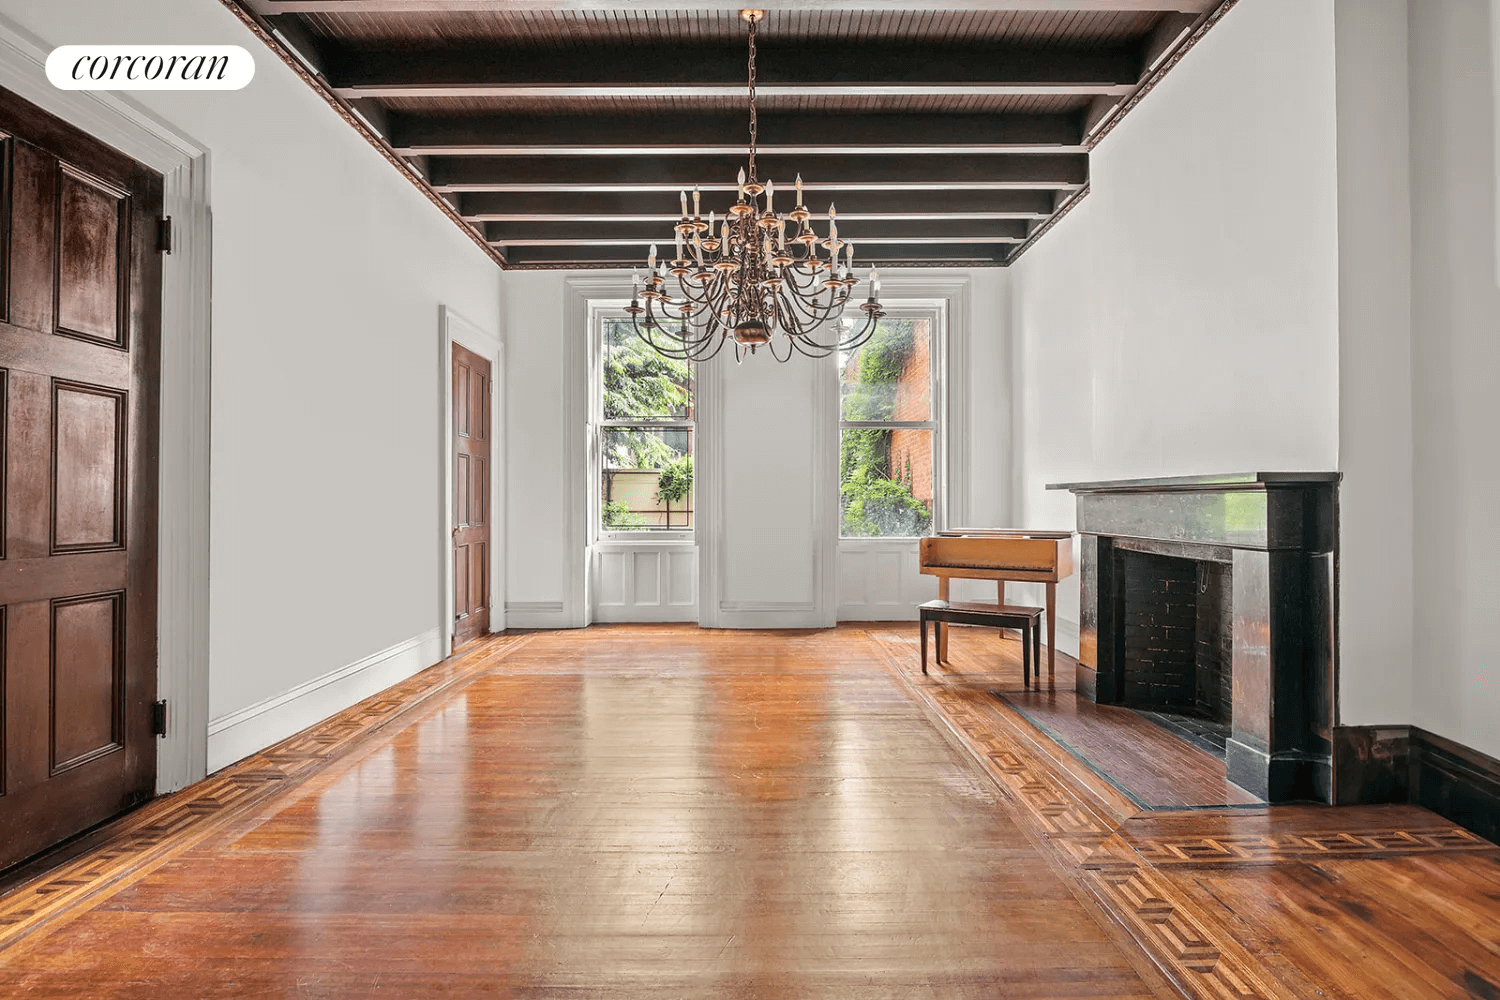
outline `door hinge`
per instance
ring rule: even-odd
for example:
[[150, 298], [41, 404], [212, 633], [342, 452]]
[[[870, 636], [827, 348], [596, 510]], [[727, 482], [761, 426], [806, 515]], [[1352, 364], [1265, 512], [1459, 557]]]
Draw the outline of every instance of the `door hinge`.
[[173, 230], [172, 219], [169, 215], [158, 220], [157, 251], [170, 255], [173, 251]]
[[158, 699], [152, 706], [152, 731], [154, 735], [165, 736], [167, 732], [167, 701]]

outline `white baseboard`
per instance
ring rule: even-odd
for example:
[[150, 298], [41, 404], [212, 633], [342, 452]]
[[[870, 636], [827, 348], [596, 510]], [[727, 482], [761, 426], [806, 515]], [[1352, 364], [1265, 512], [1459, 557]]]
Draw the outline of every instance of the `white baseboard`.
[[507, 628], [532, 628], [553, 629], [578, 627], [569, 617], [563, 601], [541, 601], [539, 602], [507, 602], [505, 606], [505, 620]]
[[598, 623], [695, 623], [699, 621], [696, 605], [685, 606], [667, 605], [604, 605], [595, 607], [591, 621]]
[[893, 604], [887, 605], [853, 604], [838, 607], [838, 622], [857, 622], [908, 621], [915, 624], [918, 619], [918, 604]]
[[718, 621], [714, 627], [732, 629], [825, 628], [832, 624], [815, 605], [805, 602], [736, 602], [722, 601], [719, 605]]
[[210, 773], [249, 756], [343, 710], [356, 703], [407, 678], [443, 659], [440, 631], [435, 628], [255, 704], [209, 721], [208, 731], [207, 764]]

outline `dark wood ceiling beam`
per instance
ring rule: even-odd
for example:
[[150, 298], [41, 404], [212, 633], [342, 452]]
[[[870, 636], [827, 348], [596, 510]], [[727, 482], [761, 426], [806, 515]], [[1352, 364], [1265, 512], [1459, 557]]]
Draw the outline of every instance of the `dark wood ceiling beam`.
[[[788, 199], [794, 175], [802, 174], [812, 207], [821, 208], [841, 189], [888, 190], [1026, 189], [1073, 190], [1088, 182], [1088, 154], [1042, 154], [1038, 155], [910, 156], [767, 156], [759, 158], [759, 177], [779, 180]], [[672, 193], [698, 185], [704, 193], [734, 191], [734, 177], [744, 165], [744, 156], [674, 158], [645, 156], [535, 157], [433, 157], [429, 158], [430, 180], [437, 191], [663, 191]], [[723, 199], [716, 195], [705, 198], [705, 210]]]
[[[599, 116], [526, 116], [500, 115], [476, 117], [392, 114], [390, 138], [397, 151], [410, 155], [719, 155], [743, 153], [747, 143], [745, 115], [676, 115], [668, 117], [630, 118]], [[759, 143], [762, 153], [855, 153], [872, 156], [893, 153], [1024, 153], [1081, 151], [1083, 135], [1079, 115], [977, 114], [931, 115], [762, 113], [759, 117]]]
[[[495, 245], [563, 244], [582, 245], [604, 245], [622, 243], [646, 246], [654, 243], [671, 249], [675, 234], [670, 223], [617, 221], [611, 222], [526, 222], [489, 222], [484, 224], [486, 241]], [[903, 220], [862, 223], [843, 219], [841, 214], [840, 238], [853, 242], [858, 250], [864, 246], [896, 242], [909, 243], [938, 242], [1023, 242], [1030, 232], [1030, 224], [1022, 220]], [[814, 223], [814, 228], [822, 235], [827, 235], [827, 226]]]
[[[915, 11], [976, 11], [990, 13], [1059, 11], [1065, 12], [1104, 13], [1143, 11], [1171, 11], [1202, 13], [1214, 7], [1220, 0], [855, 0], [759, 0], [760, 8], [772, 11], [866, 11], [896, 13]], [[618, 12], [623, 5], [617, 0], [241, 0], [247, 8], [261, 15], [293, 13], [395, 13], [408, 12], [441, 13], [473, 11], [538, 12], [592, 11]], [[648, 9], [670, 11], [703, 11], [703, 0], [651, 0]]]
[[[746, 88], [745, 47], [696, 45], [676, 48], [669, 55], [636, 46], [598, 45], [578, 51], [506, 51], [493, 48], [383, 51], [345, 50], [328, 72], [337, 93], [345, 98], [480, 97], [703, 97], [744, 95]], [[757, 61], [758, 92], [764, 96], [1071, 94], [1126, 94], [1134, 88], [1141, 74], [1140, 50], [1095, 52], [1039, 51], [1009, 47], [867, 43], [858, 45], [760, 45]]]
[[[677, 220], [678, 201], [674, 194], [659, 192], [472, 192], [459, 195], [458, 208], [467, 221], [644, 221], [672, 223]], [[1003, 190], [912, 190], [896, 191], [838, 191], [836, 198], [840, 219], [862, 221], [903, 218], [983, 218], [1046, 219], [1053, 212], [1057, 196], [1053, 191]], [[826, 217], [826, 203], [816, 198], [816, 217]], [[716, 202], [704, 202], [704, 210], [715, 206]]]
[[[976, 243], [972, 244], [909, 244], [859, 245], [856, 249], [856, 270], [863, 279], [867, 265], [914, 264], [928, 266], [992, 266], [1004, 263], [1016, 246], [1008, 243]], [[644, 258], [636, 246], [516, 246], [505, 251], [508, 267], [602, 267], [643, 268]]]

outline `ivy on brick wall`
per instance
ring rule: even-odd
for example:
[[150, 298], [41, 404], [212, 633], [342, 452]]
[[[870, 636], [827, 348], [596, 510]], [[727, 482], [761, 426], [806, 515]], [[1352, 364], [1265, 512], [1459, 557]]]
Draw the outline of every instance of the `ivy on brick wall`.
[[[843, 514], [841, 533], [847, 537], [925, 536], [931, 526], [931, 514], [926, 504], [913, 495], [909, 460], [902, 469], [891, 468], [891, 431], [875, 429], [845, 429], [841, 440], [840, 477]], [[897, 382], [917, 343], [915, 325], [912, 320], [884, 320], [850, 363], [857, 367], [852, 380], [848, 380], [843, 419], [855, 421], [889, 420], [894, 418]]]

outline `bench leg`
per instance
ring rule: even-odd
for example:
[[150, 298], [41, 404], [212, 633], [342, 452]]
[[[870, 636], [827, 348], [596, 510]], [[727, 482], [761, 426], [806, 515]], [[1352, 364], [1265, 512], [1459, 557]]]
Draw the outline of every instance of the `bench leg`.
[[[940, 621], [936, 625], [936, 661], [941, 664], [948, 662], [948, 624]], [[939, 593], [939, 599], [945, 601], [949, 600], [949, 578], [940, 576], [938, 585]]]
[[927, 675], [928, 621], [925, 616], [920, 616], [920, 652], [921, 670], [923, 675]]
[[[1047, 583], [1045, 604], [1048, 637], [1048, 657], [1049, 679], [1055, 675], [1055, 644], [1056, 602], [1056, 583]], [[1040, 673], [1038, 660], [1038, 675]]]
[[[1033, 651], [1032, 661], [1036, 666], [1038, 681], [1040, 686], [1040, 646], [1041, 620], [1033, 620], [1031, 630], [1032, 647]], [[1052, 668], [1049, 660], [1049, 682], [1052, 678]]]
[[1028, 624], [1021, 629], [1021, 641], [1023, 657], [1023, 686], [1030, 688], [1032, 639], [1032, 629]]

